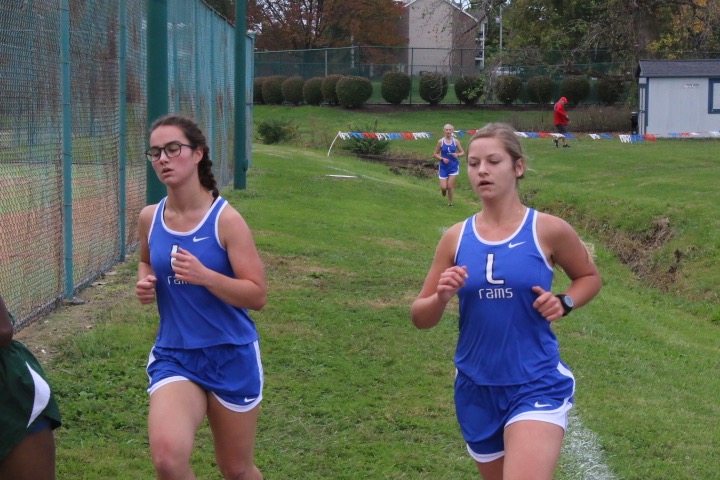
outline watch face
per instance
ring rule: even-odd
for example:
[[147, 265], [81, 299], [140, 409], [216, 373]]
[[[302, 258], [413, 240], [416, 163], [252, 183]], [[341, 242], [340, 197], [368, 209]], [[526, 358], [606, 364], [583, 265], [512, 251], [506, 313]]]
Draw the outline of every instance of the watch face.
[[572, 298], [568, 296], [563, 296], [562, 299], [563, 303], [569, 308], [573, 308], [574, 306], [574, 304]]

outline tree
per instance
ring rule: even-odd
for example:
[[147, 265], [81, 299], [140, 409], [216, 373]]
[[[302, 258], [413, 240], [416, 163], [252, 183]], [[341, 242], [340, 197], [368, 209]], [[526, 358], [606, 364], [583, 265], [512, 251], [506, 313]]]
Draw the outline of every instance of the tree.
[[352, 44], [387, 46], [400, 45], [406, 40], [399, 36], [396, 26], [402, 12], [402, 5], [394, 0], [248, 0], [248, 26], [257, 30], [256, 48], [269, 50], [304, 49], [354, 45]]
[[512, 0], [505, 9], [506, 31], [506, 43], [510, 49], [562, 50], [568, 53], [566, 64], [573, 63], [573, 55], [593, 50], [607, 50], [616, 59], [629, 56], [634, 62], [643, 57], [672, 56], [674, 52], [698, 52], [720, 51], [720, 3], [713, 0], [635, 0], [631, 2], [624, 0]]
[[720, 51], [720, 4], [713, 0], [696, 0], [684, 2], [652, 2], [654, 7], [651, 13], [659, 19], [656, 34], [647, 44], [647, 50], [652, 53], [667, 51], [690, 51], [697, 52]]

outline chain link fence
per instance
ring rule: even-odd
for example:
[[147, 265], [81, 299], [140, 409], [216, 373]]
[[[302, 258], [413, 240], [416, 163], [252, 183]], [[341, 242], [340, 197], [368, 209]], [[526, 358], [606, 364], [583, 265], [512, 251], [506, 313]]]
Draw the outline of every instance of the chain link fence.
[[[146, 161], [143, 153], [147, 142], [146, 46], [147, 0], [35, 0], [0, 2], [0, 293], [20, 326], [47, 312], [101, 275], [137, 247], [137, 218], [146, 201]], [[229, 184], [232, 178], [232, 123], [234, 119], [234, 28], [200, 0], [174, 0], [168, 11], [169, 110], [193, 116], [204, 129], [210, 143], [216, 176], [221, 187]]]
[[275, 51], [255, 51], [256, 76], [284, 75], [289, 76], [299, 75], [306, 79], [337, 74], [365, 76], [370, 79], [379, 79], [386, 71], [399, 71], [412, 75], [419, 75], [425, 72], [438, 72], [451, 77], [466, 75], [479, 75], [497, 69], [509, 69], [526, 80], [529, 76], [540, 75], [560, 76], [580, 72], [595, 74], [632, 75], [635, 67], [634, 60], [617, 58], [607, 51], [594, 51], [582, 53], [562, 51], [535, 52], [526, 50], [507, 50], [456, 48], [428, 48], [352, 46], [353, 47]]
[[[461, 75], [473, 75], [485, 77], [489, 88], [496, 78], [503, 75], [516, 75], [526, 83], [531, 77], [548, 76], [559, 86], [566, 76], [585, 76], [594, 83], [598, 77], [609, 76], [622, 79], [629, 84], [635, 81], [637, 62], [632, 55], [619, 55], [606, 50], [576, 51], [543, 51], [532, 49], [519, 50], [490, 48], [481, 49], [457, 48], [424, 48], [351, 46], [351, 47], [302, 50], [270, 51], [255, 51], [255, 77], [265, 77], [279, 75], [288, 77], [299, 76], [306, 80], [313, 77], [325, 77], [332, 74], [352, 75], [366, 77], [375, 83], [377, 91], [383, 74], [390, 71], [397, 71], [409, 74], [416, 88], [419, 77], [426, 72], [438, 72], [448, 77], [451, 84]], [[720, 52], [662, 52], [655, 54], [659, 58], [720, 58]], [[456, 97], [450, 93], [441, 103], [458, 103]], [[408, 103], [426, 103], [417, 95], [411, 95]], [[370, 102], [385, 102], [376, 91]], [[597, 99], [594, 89], [586, 103], [595, 103]], [[524, 91], [519, 102], [527, 102], [527, 95]]]

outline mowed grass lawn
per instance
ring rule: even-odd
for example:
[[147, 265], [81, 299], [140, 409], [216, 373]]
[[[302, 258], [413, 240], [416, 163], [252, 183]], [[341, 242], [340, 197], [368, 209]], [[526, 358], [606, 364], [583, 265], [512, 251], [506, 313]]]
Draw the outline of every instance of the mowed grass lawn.
[[[384, 165], [336, 153], [326, 156], [329, 141], [350, 122], [366, 125], [378, 119], [379, 131], [435, 131], [435, 139], [393, 143], [393, 153], [428, 158], [445, 122], [466, 130], [503, 117], [501, 112], [446, 113], [426, 112], [387, 115], [306, 108], [282, 110], [256, 109], [256, 119], [295, 114], [303, 137], [290, 145], [256, 145], [246, 190], [223, 192], [249, 223], [266, 266], [270, 290], [267, 308], [253, 315], [260, 331], [266, 383], [255, 458], [267, 479], [466, 479], [478, 476], [456, 425], [452, 395], [454, 349], [457, 332], [457, 308], [450, 308], [438, 328], [419, 332], [410, 323], [409, 306], [419, 290], [442, 230], [478, 211], [479, 205], [462, 170], [455, 207], [447, 208], [434, 179], [396, 174]], [[521, 187], [528, 205], [565, 216], [596, 249], [596, 260], [603, 276], [604, 289], [592, 303], [555, 324], [564, 357], [576, 376], [578, 387], [572, 425], [581, 437], [568, 437], [557, 478], [710, 479], [719, 477], [720, 307], [717, 296], [719, 171], [718, 141], [669, 140], [629, 145], [616, 140], [592, 140], [582, 136], [568, 149], [555, 149], [549, 140], [524, 140], [532, 165]], [[86, 292], [105, 301], [61, 310], [48, 317], [45, 326], [85, 312], [95, 326], [59, 340], [58, 354], [45, 365], [59, 399], [65, 423], [58, 433], [58, 478], [153, 478], [146, 433], [147, 400], [144, 367], [157, 325], [155, 307], [141, 307], [133, 298], [134, 260], [118, 266], [118, 274]], [[203, 426], [192, 458], [199, 478], [218, 478], [209, 431]], [[640, 278], [618, 256], [628, 254], [642, 263]], [[558, 291], [565, 285], [558, 271]]]

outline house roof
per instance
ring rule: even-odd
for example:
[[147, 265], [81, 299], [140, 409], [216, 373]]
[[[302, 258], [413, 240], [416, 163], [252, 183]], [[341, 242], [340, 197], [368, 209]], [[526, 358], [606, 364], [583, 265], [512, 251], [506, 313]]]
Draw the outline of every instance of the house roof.
[[[471, 18], [476, 21], [478, 20], [474, 15], [469, 12], [462, 9], [457, 3], [450, 0], [434, 0], [438, 3], [447, 3], [452, 7], [456, 9], [461, 13]], [[407, 8], [413, 4], [421, 0], [402, 0], [403, 6]]]
[[700, 60], [639, 60], [638, 76], [647, 78], [654, 77], [720, 77], [720, 59], [704, 59]]

